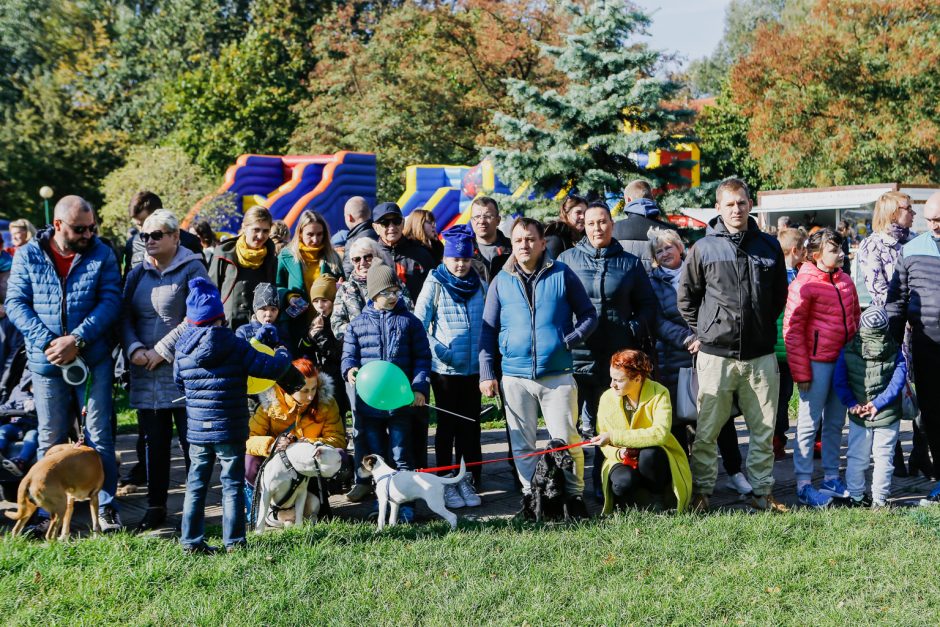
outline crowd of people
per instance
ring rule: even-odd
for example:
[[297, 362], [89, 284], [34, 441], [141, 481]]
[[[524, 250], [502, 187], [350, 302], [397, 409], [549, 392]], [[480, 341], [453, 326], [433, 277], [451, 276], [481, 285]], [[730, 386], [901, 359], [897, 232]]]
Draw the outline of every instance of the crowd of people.
[[[6, 472], [22, 477], [36, 457], [79, 432], [101, 455], [106, 477], [99, 501], [104, 530], [123, 528], [116, 496], [146, 482], [148, 510], [135, 529], [150, 530], [165, 524], [174, 426], [188, 473], [181, 532], [185, 550], [210, 553], [202, 520], [208, 484], [216, 459], [222, 465], [224, 545], [229, 550], [242, 546], [256, 478], [263, 460], [301, 437], [335, 446], [355, 468], [366, 454], [380, 454], [399, 470], [428, 468], [429, 402], [432, 392], [438, 408], [433, 448], [437, 465], [481, 461], [481, 397], [500, 397], [524, 506], [530, 497], [540, 417], [552, 438], [593, 446], [571, 448], [574, 467], [566, 481], [569, 514], [586, 518], [585, 489], [604, 500], [604, 513], [628, 507], [706, 511], [716, 482], [719, 451], [732, 487], [756, 510], [786, 511], [774, 495], [774, 463], [783, 458], [793, 388], [800, 394], [793, 458], [799, 503], [820, 509], [840, 498], [846, 505], [884, 507], [890, 496], [892, 474], [919, 473], [937, 479], [940, 396], [925, 381], [940, 358], [940, 297], [932, 287], [940, 266], [940, 193], [931, 197], [923, 210], [929, 231], [913, 238], [911, 198], [893, 191], [875, 206], [873, 233], [856, 251], [861, 278], [845, 273], [844, 237], [833, 228], [761, 230], [752, 215], [751, 193], [744, 181], [728, 178], [716, 190], [717, 215], [691, 247], [659, 210], [648, 182], [636, 180], [625, 188], [623, 216], [615, 220], [606, 202], [569, 194], [548, 224], [522, 216], [505, 225], [496, 200], [478, 196], [469, 208], [470, 221], [438, 234], [432, 213], [417, 209], [406, 218], [396, 203], [350, 198], [343, 209], [347, 230], [334, 238], [325, 219], [311, 210], [301, 214], [292, 233], [260, 205], [246, 210], [238, 236], [221, 241], [204, 221], [184, 229], [154, 193], [139, 192], [129, 206], [135, 227], [123, 248], [99, 236], [96, 212], [83, 198], [68, 195], [56, 203], [53, 224], [38, 231], [23, 219], [10, 224], [13, 247], [0, 253], [0, 358], [0, 459]], [[406, 374], [414, 393], [414, 404], [388, 411], [369, 406], [355, 390], [359, 370], [374, 359], [392, 362]], [[115, 455], [114, 384], [126, 378], [130, 406], [137, 411], [139, 464], [120, 480]], [[481, 466], [444, 494], [450, 509], [480, 506]], [[921, 409], [909, 465], [898, 444], [899, 420], [910, 413], [915, 388]], [[693, 372], [697, 381], [697, 421], [676, 416], [676, 401]], [[361, 502], [372, 495], [372, 485], [350, 472], [345, 498]], [[745, 470], [733, 421], [739, 415], [750, 431]], [[276, 381], [269, 389], [249, 394], [248, 377]], [[843, 480], [839, 459], [848, 416], [848, 463]], [[813, 458], [821, 447], [823, 480], [813, 485]], [[863, 313], [855, 284], [863, 284], [872, 300]], [[585, 455], [594, 455], [594, 474], [585, 479]], [[399, 517], [410, 522], [415, 511], [403, 505]], [[874, 458], [871, 487], [864, 476]]]

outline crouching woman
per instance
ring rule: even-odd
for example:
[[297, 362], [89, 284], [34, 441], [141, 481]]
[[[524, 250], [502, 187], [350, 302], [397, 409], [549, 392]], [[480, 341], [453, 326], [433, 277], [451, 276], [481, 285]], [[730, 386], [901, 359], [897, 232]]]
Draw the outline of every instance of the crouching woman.
[[[306, 378], [304, 387], [291, 395], [276, 385], [260, 395], [260, 404], [250, 420], [245, 460], [246, 506], [250, 512], [257, 473], [264, 459], [274, 452], [299, 439], [322, 442], [345, 452], [347, 442], [344, 428], [334, 393], [334, 382], [329, 375], [319, 372], [311, 361], [305, 358], [294, 360], [293, 365]], [[308, 490], [317, 494], [321, 501], [321, 516], [329, 512], [328, 495], [319, 495], [319, 482], [313, 480], [308, 483]]]
[[652, 363], [644, 353], [634, 350], [622, 350], [612, 357], [610, 366], [611, 388], [601, 396], [598, 412], [598, 435], [590, 442], [601, 447], [605, 458], [602, 470], [605, 515], [611, 513], [614, 508], [643, 507], [658, 511], [674, 508], [680, 512], [686, 508], [691, 495], [691, 473], [685, 453], [671, 432], [672, 410], [668, 389], [651, 379]]

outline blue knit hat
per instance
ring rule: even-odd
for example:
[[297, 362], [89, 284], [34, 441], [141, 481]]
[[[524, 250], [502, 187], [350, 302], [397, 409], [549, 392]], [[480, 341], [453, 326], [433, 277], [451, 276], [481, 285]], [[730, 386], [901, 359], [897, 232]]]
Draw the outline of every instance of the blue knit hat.
[[469, 225], [465, 224], [461, 224], [450, 228], [442, 234], [444, 239], [444, 257], [463, 258], [472, 258], [474, 254], [474, 235]]
[[186, 315], [187, 321], [194, 325], [203, 326], [225, 317], [223, 306], [218, 288], [205, 277], [196, 277], [189, 282], [189, 293], [186, 299]]

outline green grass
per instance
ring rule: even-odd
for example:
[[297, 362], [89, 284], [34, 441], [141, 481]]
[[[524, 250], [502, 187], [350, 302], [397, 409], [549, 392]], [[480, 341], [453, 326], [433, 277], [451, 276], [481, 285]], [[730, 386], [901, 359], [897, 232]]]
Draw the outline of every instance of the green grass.
[[464, 523], [452, 534], [443, 523], [398, 526], [377, 536], [372, 526], [338, 521], [251, 538], [249, 548], [236, 554], [207, 557], [184, 556], [174, 542], [123, 535], [48, 545], [5, 537], [0, 542], [0, 614], [8, 624], [72, 623], [95, 624], [437, 624], [761, 624], [935, 624], [940, 608], [940, 584], [931, 567], [940, 560], [940, 509], [928, 511], [801, 511], [786, 515], [717, 514], [703, 517], [633, 513], [571, 526], [536, 527], [505, 522]]

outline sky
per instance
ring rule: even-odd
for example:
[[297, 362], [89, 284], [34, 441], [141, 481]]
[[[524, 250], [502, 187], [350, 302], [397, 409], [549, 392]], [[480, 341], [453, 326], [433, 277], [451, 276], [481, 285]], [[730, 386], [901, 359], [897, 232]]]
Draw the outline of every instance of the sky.
[[681, 53], [689, 61], [709, 55], [722, 37], [725, 9], [731, 0], [636, 0], [637, 4], [652, 14], [652, 20], [650, 46], [656, 49]]

